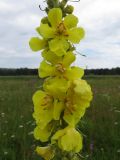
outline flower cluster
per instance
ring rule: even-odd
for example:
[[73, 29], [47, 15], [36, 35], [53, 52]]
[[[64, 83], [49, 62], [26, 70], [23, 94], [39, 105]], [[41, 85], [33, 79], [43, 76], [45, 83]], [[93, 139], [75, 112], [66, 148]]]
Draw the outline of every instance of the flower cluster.
[[30, 46], [33, 51], [42, 51], [43, 60], [40, 65], [38, 72], [40, 78], [46, 78], [44, 81], [42, 90], [38, 90], [33, 96], [34, 110], [33, 116], [36, 122], [37, 126], [34, 131], [34, 138], [43, 142], [48, 142], [48, 145], [43, 147], [37, 147], [36, 152], [46, 160], [54, 159], [55, 154], [55, 150], [53, 146], [58, 146], [59, 149], [64, 152], [69, 152], [78, 153], [82, 148], [82, 135], [75, 129], [77, 124], [83, 116], [87, 107], [89, 107], [90, 103], [92, 99], [92, 92], [90, 87], [85, 80], [81, 80], [84, 74], [84, 69], [72, 65], [76, 58], [74, 52], [75, 48], [72, 44], [79, 43], [82, 38], [83, 38], [85, 33], [83, 28], [77, 26], [78, 22], [78, 18], [72, 14], [67, 14], [64, 18], [62, 10], [63, 9], [54, 7], [48, 11], [48, 17], [44, 17], [45, 21], [41, 20], [40, 26], [36, 29], [40, 36], [40, 38], [36, 37], [31, 38], [30, 43], [29, 41]]

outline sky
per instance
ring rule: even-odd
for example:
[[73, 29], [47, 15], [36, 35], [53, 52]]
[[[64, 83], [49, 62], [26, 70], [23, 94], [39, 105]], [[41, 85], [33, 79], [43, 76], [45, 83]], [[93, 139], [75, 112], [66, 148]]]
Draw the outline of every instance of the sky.
[[[79, 43], [81, 44], [76, 45], [77, 55], [77, 61], [73, 64], [85, 68], [109, 68], [120, 67], [120, 0], [81, 0], [79, 3], [69, 2], [69, 4], [74, 5], [75, 10], [74, 13], [79, 19], [79, 26], [84, 28], [86, 32], [86, 37]], [[40, 23], [41, 18], [46, 15], [45, 12], [40, 11], [39, 7], [39, 3], [44, 10], [45, 5], [44, 0], [23, 0], [19, 1], [13, 0], [0, 0], [0, 68], [25, 68], [23, 67], [32, 68], [37, 68], [42, 60], [41, 53], [39, 52], [32, 52], [29, 47], [29, 38], [36, 36], [40, 36], [36, 33], [35, 29]], [[86, 57], [80, 55], [80, 53], [86, 55]]]

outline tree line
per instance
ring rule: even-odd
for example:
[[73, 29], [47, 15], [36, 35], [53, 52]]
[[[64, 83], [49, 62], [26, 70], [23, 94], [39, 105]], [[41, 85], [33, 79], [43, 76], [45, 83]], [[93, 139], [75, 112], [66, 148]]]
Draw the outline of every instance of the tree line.
[[[27, 75], [38, 75], [38, 69], [21, 68], [17, 69], [1, 68], [0, 68], [0, 76], [12, 76]], [[120, 69], [118, 66], [117, 68], [107, 69], [108, 68], [104, 69], [86, 69], [85, 72], [86, 75], [120, 75]]]
[[107, 69], [109, 68], [101, 69], [89, 69], [85, 70], [86, 75], [120, 75], [120, 69], [118, 66], [117, 68]]
[[0, 76], [13, 76], [26, 75], [37, 75], [38, 74], [38, 70], [36, 69], [20, 68], [18, 69], [12, 69], [4, 68], [0, 68]]

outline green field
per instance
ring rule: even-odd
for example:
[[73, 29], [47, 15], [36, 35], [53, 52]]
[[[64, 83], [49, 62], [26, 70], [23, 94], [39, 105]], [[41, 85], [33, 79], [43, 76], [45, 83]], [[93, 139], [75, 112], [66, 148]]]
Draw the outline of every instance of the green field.
[[[0, 160], [36, 160], [40, 159], [34, 152], [35, 145], [40, 144], [34, 140], [32, 132], [35, 126], [35, 123], [32, 117], [33, 107], [31, 98], [34, 92], [41, 87], [41, 80], [36, 77], [31, 76], [27, 77], [0, 77]], [[87, 81], [91, 84], [94, 94], [94, 98], [90, 108], [87, 110], [86, 114], [79, 124], [79, 128], [83, 134], [84, 138], [84, 146], [83, 150], [81, 154], [83, 160], [120, 160], [120, 76], [102, 76], [98, 77], [86, 77]]]

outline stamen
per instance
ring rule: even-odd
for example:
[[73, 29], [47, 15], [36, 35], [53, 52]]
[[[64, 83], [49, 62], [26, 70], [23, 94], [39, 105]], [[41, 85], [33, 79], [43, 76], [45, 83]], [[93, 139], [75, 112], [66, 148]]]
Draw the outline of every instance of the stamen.
[[59, 72], [64, 73], [66, 69], [65, 69], [61, 63], [57, 63], [59, 64], [56, 64], [56, 68]]
[[66, 114], [74, 114], [72, 113], [76, 111], [76, 110], [71, 99], [67, 98], [65, 103], [66, 105], [65, 115]]
[[43, 100], [43, 103], [40, 105], [45, 106], [51, 103], [53, 100], [52, 96], [48, 95], [46, 95]]
[[62, 22], [57, 26], [57, 30], [56, 35], [59, 35], [68, 36], [67, 30], [63, 22]]

